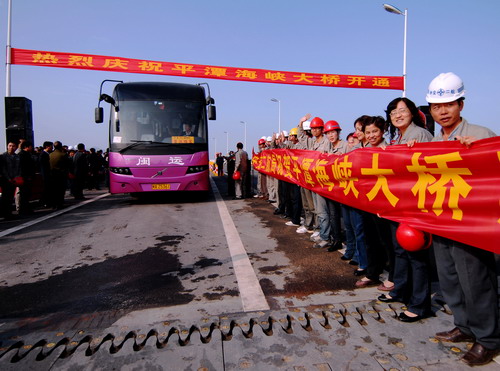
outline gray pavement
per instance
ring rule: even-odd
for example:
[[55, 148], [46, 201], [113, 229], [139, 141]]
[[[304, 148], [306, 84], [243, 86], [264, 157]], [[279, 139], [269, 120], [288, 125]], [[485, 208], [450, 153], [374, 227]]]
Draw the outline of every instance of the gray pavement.
[[[200, 317], [200, 313], [186, 306], [177, 308], [178, 318], [173, 318], [161, 308], [148, 309], [125, 313], [114, 311], [70, 318], [50, 327], [51, 316], [35, 318], [43, 329], [38, 331], [35, 322], [31, 323], [29, 318], [0, 321], [0, 370], [100, 370], [105, 369], [128, 370], [374, 370], [465, 370], [470, 368], [459, 360], [471, 343], [450, 344], [440, 342], [433, 337], [436, 332], [451, 329], [453, 325], [453, 317], [446, 307], [434, 302], [435, 317], [409, 324], [400, 322], [395, 316], [404, 308], [398, 303], [384, 304], [373, 299], [380, 293], [373, 287], [352, 291], [342, 291], [299, 297], [278, 299], [279, 309], [262, 312], [225, 312], [209, 317]], [[500, 370], [500, 356], [495, 361], [477, 369], [484, 370]], [[29, 221], [25, 220], [9, 224], [10, 229]], [[88, 195], [92, 198], [104, 195], [103, 191]], [[31, 328], [26, 334], [19, 331], [24, 326]], [[205, 308], [208, 314], [216, 310]]]

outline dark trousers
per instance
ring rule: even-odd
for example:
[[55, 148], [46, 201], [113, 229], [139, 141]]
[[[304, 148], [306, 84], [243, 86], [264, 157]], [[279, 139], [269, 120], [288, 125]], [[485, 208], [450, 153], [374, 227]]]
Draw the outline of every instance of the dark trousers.
[[299, 185], [284, 182], [288, 184], [289, 195], [290, 203], [289, 201], [291, 211], [290, 215], [291, 217], [291, 221], [295, 224], [300, 224], [300, 220], [302, 212], [302, 204], [301, 191]]
[[433, 236], [434, 250], [441, 289], [445, 300], [453, 313], [455, 326], [465, 333], [475, 336], [477, 342], [489, 349], [500, 348], [500, 338], [497, 277], [495, 267], [495, 257], [493, 253], [439, 236]]
[[330, 233], [332, 241], [342, 241], [341, 230], [341, 210], [340, 203], [330, 199], [327, 199], [327, 205], [329, 212], [331, 228], [331, 233]]
[[51, 174], [51, 183], [50, 187], [51, 191], [51, 200], [50, 205], [56, 208], [62, 207], [64, 203], [64, 199], [67, 186], [67, 173], [65, 172], [53, 171]]
[[429, 273], [429, 249], [413, 252], [405, 251], [399, 244], [396, 239], [396, 231], [399, 224], [395, 222], [390, 222], [391, 234], [395, 251], [394, 272], [393, 278], [394, 288], [389, 294], [392, 297], [400, 300], [407, 304], [408, 311], [415, 314], [422, 316], [430, 314], [431, 310], [431, 295]]
[[278, 192], [277, 190], [278, 196], [278, 208], [281, 214], [284, 214], [288, 216], [291, 216], [291, 207], [289, 191], [289, 185], [291, 184], [282, 180], [278, 180]]
[[387, 266], [389, 277], [388, 276], [389, 281], [393, 281], [394, 267], [394, 250], [392, 243], [389, 221], [386, 219], [380, 218], [376, 215], [364, 211], [363, 216], [363, 220], [365, 232], [367, 259], [367, 277], [373, 280], [380, 280], [380, 275]]

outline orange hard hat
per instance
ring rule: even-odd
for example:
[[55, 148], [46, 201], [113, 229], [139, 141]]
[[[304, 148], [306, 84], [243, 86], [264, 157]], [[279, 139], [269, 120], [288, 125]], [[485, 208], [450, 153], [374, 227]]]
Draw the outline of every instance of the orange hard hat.
[[324, 133], [334, 130], [341, 130], [340, 126], [337, 121], [331, 120], [329, 122], [328, 120], [325, 124], [323, 132], [326, 132]]
[[232, 176], [233, 180], [240, 180], [241, 178], [241, 173], [238, 171], [234, 171], [233, 175]]
[[401, 222], [396, 231], [396, 238], [401, 247], [406, 250], [412, 252], [423, 250], [429, 248], [432, 242], [432, 236], [430, 233], [421, 231]]
[[314, 117], [311, 121], [310, 126], [311, 128], [315, 128], [324, 127], [324, 122], [321, 118], [317, 117]]

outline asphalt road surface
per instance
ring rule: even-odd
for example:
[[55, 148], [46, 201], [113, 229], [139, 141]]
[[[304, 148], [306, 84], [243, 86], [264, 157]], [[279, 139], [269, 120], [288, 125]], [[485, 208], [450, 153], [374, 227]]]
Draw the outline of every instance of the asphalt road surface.
[[[436, 316], [413, 324], [404, 324], [394, 319], [402, 305], [386, 305], [375, 300], [379, 293], [373, 288], [354, 290], [353, 267], [340, 260], [340, 253], [313, 248], [308, 235], [299, 235], [281, 219], [273, 214], [273, 207], [262, 199], [233, 200], [226, 196], [225, 178], [213, 178], [215, 186], [207, 199], [193, 199], [187, 194], [162, 193], [161, 197], [133, 198], [128, 195], [110, 195], [102, 191], [89, 191], [83, 204], [68, 199], [68, 207], [61, 211], [39, 210], [28, 218], [0, 223], [0, 369], [74, 369], [267, 370], [275, 369], [304, 370], [392, 369], [397, 370], [455, 370], [468, 368], [458, 360], [468, 345], [441, 344], [431, 336], [436, 332], [452, 328], [452, 317], [440, 301], [433, 302]], [[493, 363], [482, 369], [497, 369], [498, 364]]]

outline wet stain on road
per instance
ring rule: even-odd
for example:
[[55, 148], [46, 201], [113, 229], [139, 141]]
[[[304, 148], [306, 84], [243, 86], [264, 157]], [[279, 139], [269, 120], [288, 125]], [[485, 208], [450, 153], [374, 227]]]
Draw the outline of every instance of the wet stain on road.
[[181, 268], [177, 257], [159, 247], [152, 247], [140, 252], [69, 270], [41, 281], [0, 288], [0, 318], [22, 318], [63, 312], [70, 315], [79, 315], [98, 311], [117, 310], [131, 311], [141, 309], [179, 305], [188, 303], [193, 300], [193, 295], [181, 294], [184, 289], [176, 274], [163, 274], [167, 272], [176, 272]]
[[[261, 199], [247, 199], [244, 211], [252, 213], [259, 217], [262, 224], [271, 230], [269, 237], [277, 240], [277, 251], [283, 251], [294, 268], [294, 275], [285, 277], [286, 282], [283, 290], [277, 289], [272, 282], [266, 279], [261, 279], [260, 282], [266, 297], [275, 296], [289, 296], [304, 297], [308, 295], [324, 292], [334, 292], [338, 290], [352, 290], [357, 279], [354, 275], [352, 266], [340, 260], [340, 254], [336, 252], [328, 252], [324, 249], [312, 249], [313, 242], [309, 241], [310, 234], [296, 234], [295, 229], [284, 225], [285, 220], [273, 214], [274, 209], [265, 201]], [[259, 269], [261, 273], [268, 274], [276, 268], [275, 274], [285, 267], [274, 267], [270, 266]], [[248, 254], [252, 260], [261, 261], [265, 259], [254, 254]]]

